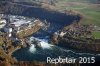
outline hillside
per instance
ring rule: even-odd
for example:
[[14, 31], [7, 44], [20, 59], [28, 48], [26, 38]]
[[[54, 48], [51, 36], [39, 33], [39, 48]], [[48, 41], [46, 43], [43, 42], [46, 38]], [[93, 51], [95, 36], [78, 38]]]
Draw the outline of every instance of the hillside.
[[[25, 3], [29, 5], [30, 4], [33, 5], [33, 3], [36, 3], [39, 4], [41, 6], [45, 7], [45, 8], [48, 8], [48, 6], [50, 6], [49, 8], [54, 9], [54, 10], [61, 10], [62, 12], [64, 10], [70, 11], [70, 10], [75, 12], [81, 13], [83, 15], [84, 19], [81, 21], [81, 24], [94, 24], [94, 25], [98, 25], [99, 26], [100, 25], [100, 22], [99, 22], [100, 20], [99, 19], [100, 19], [100, 0], [8, 0], [8, 1], [18, 2], [22, 4], [24, 3], [25, 4]], [[49, 3], [50, 5], [47, 4], [41, 4], [41, 3]], [[50, 6], [50, 5], [53, 5], [53, 6]], [[1, 2], [2, 0], [0, 0]], [[53, 6], [55, 6], [54, 8]], [[22, 8], [21, 9], [22, 9]]]
[[58, 0], [58, 2], [56, 4], [57, 9], [62, 10], [70, 10], [77, 11], [83, 14], [84, 16], [84, 18], [81, 22], [81, 24], [94, 24], [99, 26], [100, 24], [99, 20], [100, 22], [99, 18], [100, 20], [100, 0]]

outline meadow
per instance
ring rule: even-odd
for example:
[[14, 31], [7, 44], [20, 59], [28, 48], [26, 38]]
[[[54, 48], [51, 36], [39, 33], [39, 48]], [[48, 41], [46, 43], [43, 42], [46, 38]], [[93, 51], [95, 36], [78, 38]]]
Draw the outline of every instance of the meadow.
[[100, 26], [100, 4], [97, 4], [99, 3], [95, 0], [59, 0], [56, 4], [57, 9], [62, 10], [71, 10], [76, 11], [82, 14], [83, 16], [83, 21], [82, 19], [80, 23], [83, 24], [93, 24], [99, 26]]

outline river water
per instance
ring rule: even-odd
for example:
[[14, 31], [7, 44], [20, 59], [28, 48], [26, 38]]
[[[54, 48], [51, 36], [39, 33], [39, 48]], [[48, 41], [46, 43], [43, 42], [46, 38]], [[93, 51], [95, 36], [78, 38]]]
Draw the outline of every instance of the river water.
[[47, 56], [48, 57], [58, 58], [59, 56], [64, 57], [76, 57], [74, 58], [83, 57], [94, 57], [99, 58], [96, 60], [100, 59], [100, 54], [82, 52], [81, 50], [77, 50], [68, 48], [65, 48], [53, 45], [48, 43], [48, 38], [49, 40], [50, 35], [57, 31], [61, 29], [66, 25], [68, 25], [72, 23], [74, 21], [75, 17], [76, 16], [72, 16], [61, 13], [55, 12], [51, 12], [44, 9], [38, 8], [30, 7], [21, 14], [22, 16], [26, 16], [38, 18], [41, 20], [47, 20], [47, 22], [50, 22], [50, 27], [46, 30], [48, 31], [45, 31], [41, 30], [31, 36], [32, 37], [34, 37], [41, 41], [41, 44], [42, 48], [38, 49], [33, 46], [35, 45], [32, 45], [32, 46], [28, 48], [24, 48], [16, 51], [13, 53], [13, 58], [14, 56], [17, 60], [22, 61], [31, 61], [36, 60], [41, 61], [45, 61], [47, 60]]
[[32, 45], [32, 46], [28, 48], [24, 48], [16, 51], [16, 52], [13, 53], [13, 56], [16, 57], [17, 60], [22, 61], [31, 61], [35, 60], [42, 61], [46, 61], [47, 59], [47, 57], [58, 58], [59, 56], [64, 57], [72, 57], [76, 58], [81, 57], [94, 57], [99, 58], [95, 60], [99, 60], [100, 59], [99, 56], [100, 58], [99, 54], [91, 53], [87, 53], [80, 51], [82, 50], [78, 50], [67, 48], [65, 48], [53, 45], [48, 43], [48, 38], [49, 40], [50, 35], [56, 31], [57, 31], [62, 28], [63, 28], [64, 24], [55, 23], [51, 23], [51, 26], [47, 29], [49, 30], [45, 31], [41, 30], [31, 36], [31, 41], [32, 39], [32, 37], [33, 37], [38, 38], [36, 39], [41, 41], [41, 46], [43, 47], [39, 49], [34, 47], [34, 45]]

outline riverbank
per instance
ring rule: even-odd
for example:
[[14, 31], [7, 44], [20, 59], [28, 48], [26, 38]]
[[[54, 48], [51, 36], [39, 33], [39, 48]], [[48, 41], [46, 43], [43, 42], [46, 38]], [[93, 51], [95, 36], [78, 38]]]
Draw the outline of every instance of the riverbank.
[[[72, 23], [73, 22], [76, 21], [78, 23], [81, 20], [81, 17], [80, 14], [69, 14], [68, 13], [66, 14], [66, 13], [58, 12], [58, 11], [50, 11], [50, 10], [47, 10], [45, 8], [40, 8], [40, 7], [30, 7], [31, 6], [19, 5], [19, 4], [14, 4], [14, 3], [7, 3], [7, 4], [4, 3], [1, 5], [1, 9], [5, 11], [2, 12], [1, 13], [5, 13], [5, 14], [17, 14], [17, 15], [24, 15], [24, 16], [28, 16], [28, 17], [35, 17], [35, 18], [38, 18], [42, 20], [48, 21], [47, 22], [50, 22], [51, 25], [49, 29], [51, 29], [52, 28], [52, 30], [51, 30], [53, 32], [53, 30], [57, 31], [57, 27], [60, 29], [61, 28]], [[56, 56], [60, 54], [56, 54], [60, 52], [57, 52], [59, 50], [59, 47], [57, 51], [55, 51], [56, 49], [52, 51], [51, 51], [51, 54], [50, 51], [47, 51], [42, 53], [42, 51], [45, 51], [43, 50], [41, 51], [41, 49], [38, 55], [34, 56], [34, 57], [36, 57], [36, 58], [40, 56], [40, 57], [43, 56], [44, 57], [48, 56], [49, 54], [50, 56], [54, 56], [54, 53], [57, 52], [55, 55]], [[36, 61], [36, 64], [35, 64], [35, 62], [33, 61], [33, 62], [23, 61], [21, 62], [20, 61], [17, 63], [15, 65], [20, 65], [21, 66], [23, 65], [25, 66], [25, 65], [29, 65], [32, 66], [32, 65], [40, 65], [41, 66], [41, 63], [42, 65], [45, 66], [45, 65], [49, 65], [49, 64], [45, 63], [42, 64], [42, 62], [39, 63], [39, 61]], [[28, 36], [31, 36], [29, 34], [33, 34], [33, 33], [30, 33], [33, 32], [34, 29], [32, 29], [32, 31], [30, 30], [24, 32], [24, 31], [18, 35], [21, 35], [21, 36], [19, 36], [19, 37], [17, 36], [18, 38], [21, 38], [22, 41], [23, 41], [22, 43], [19, 43], [22, 44], [24, 46], [25, 45], [24, 42], [26, 41], [24, 40], [25, 38], [23, 38], [23, 35], [24, 37], [27, 37], [27, 36], [25, 36], [27, 34]], [[28, 49], [27, 51], [25, 51], [25, 52], [23, 51], [21, 52], [21, 55], [20, 52], [19, 53], [17, 53], [19, 55], [20, 54], [21, 56], [20, 57], [23, 57], [24, 56], [24, 60], [26, 60], [26, 58], [33, 58], [33, 56], [32, 53], [29, 53]], [[68, 65], [70, 66], [70, 65], [73, 65], [73, 66], [76, 65], [77, 66], [80, 66], [76, 64], [67, 64]], [[62, 53], [62, 50], [61, 52], [60, 55], [63, 55], [63, 53], [66, 53], [64, 52]], [[56, 65], [53, 64], [50, 64], [52, 66], [52, 65], [56, 66]], [[15, 52], [17, 50], [15, 49], [15, 51], [12, 51], [12, 52]], [[66, 65], [66, 64], [61, 64], [61, 66], [63, 65]], [[56, 25], [60, 25], [60, 27]], [[24, 55], [24, 53], [26, 53], [26, 54]], [[18, 58], [19, 56], [15, 58]], [[42, 58], [40, 60], [45, 58]], [[31, 60], [34, 60], [34, 59], [31, 59]], [[53, 27], [51, 27], [53, 25]], [[54, 28], [56, 26], [56, 28]], [[22, 52], [24, 52], [23, 54]], [[28, 52], [27, 54], [26, 52]], [[47, 52], [49, 52], [48, 54]], [[11, 55], [11, 53], [9, 53]], [[42, 55], [40, 55], [41, 53]], [[57, 66], [59, 66], [58, 64]], [[45, 37], [42, 37], [45, 38]], [[4, 6], [2, 7], [2, 6]], [[13, 7], [13, 6], [15, 6]], [[9, 8], [11, 8], [9, 9]], [[21, 10], [21, 9], [23, 9]], [[17, 10], [15, 11], [15, 10]], [[25, 34], [25, 33], [27, 33]], [[14, 65], [12, 64], [12, 65]], [[3, 7], [4, 7], [4, 8]], [[38, 26], [37, 27], [38, 27]], [[31, 31], [31, 32], [30, 31]], [[45, 33], [44, 34], [45, 34]], [[22, 35], [21, 34], [22, 34]], [[41, 35], [41, 34], [40, 34]], [[22, 39], [23, 38], [23, 39]], [[53, 52], [54, 51], [54, 52]], [[28, 54], [29, 54], [29, 55]], [[47, 54], [47, 55], [46, 54]], [[68, 54], [67, 54], [68, 55]], [[26, 56], [25, 56], [26, 55]], [[27, 55], [28, 55], [28, 56]], [[32, 55], [32, 56], [31, 56]], [[46, 56], [45, 56], [46, 55]], [[32, 64], [31, 64], [32, 63]]]
[[[62, 11], [60, 12], [61, 11], [57, 11], [50, 9], [48, 9], [37, 6], [33, 7], [35, 6], [27, 5], [23, 4], [21, 5], [17, 3], [15, 4], [11, 2], [12, 3], [6, 2], [0, 2], [1, 3], [0, 10], [1, 8], [0, 13], [6, 14], [19, 15], [24, 16], [37, 18], [41, 20], [46, 20], [48, 22], [58, 22], [58, 24], [63, 24], [68, 25], [75, 21], [80, 21], [81, 17], [81, 15], [76, 13], [74, 14], [72, 14], [66, 13]], [[16, 7], [13, 7], [14, 6]]]
[[[0, 58], [1, 64], [2, 62], [6, 63], [6, 62], [12, 65], [13, 65], [13, 64], [18, 62], [16, 58], [15, 60], [15, 57], [12, 56], [13, 52], [14, 52], [22, 48], [22, 47], [26, 47], [31, 46], [25, 42], [27, 42], [27, 40], [25, 40], [26, 38], [30, 36], [34, 33], [41, 29], [42, 29], [43, 25], [44, 26], [43, 22], [42, 22], [38, 19], [39, 20], [26, 17], [20, 16], [19, 16], [4, 14], [0, 14], [0, 21], [1, 19], [0, 24], [2, 27], [0, 29], [0, 56], [1, 60]], [[3, 22], [5, 23], [2, 23]], [[5, 26], [2, 26], [3, 25]], [[25, 41], [22, 41], [23, 40]]]
[[55, 44], [57, 44], [61, 46], [64, 46], [77, 49], [81, 50], [88, 51], [98, 52], [99, 54], [100, 50], [100, 39], [96, 39], [94, 35], [91, 33], [96, 30], [93, 29], [95, 29], [94, 26], [90, 25], [91, 26], [87, 25], [80, 25], [76, 23], [72, 24], [71, 25], [66, 27], [63, 29], [59, 31], [54, 33], [53, 36], [52, 36], [50, 41]]

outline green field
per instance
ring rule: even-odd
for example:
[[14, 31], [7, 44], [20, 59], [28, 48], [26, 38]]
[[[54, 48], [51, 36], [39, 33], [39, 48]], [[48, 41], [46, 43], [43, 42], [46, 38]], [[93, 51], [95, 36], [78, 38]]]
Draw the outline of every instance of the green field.
[[66, 10], [64, 9], [68, 10], [72, 10], [77, 11], [83, 15], [84, 17], [84, 19], [79, 23], [84, 24], [94, 24], [100, 26], [100, 4], [96, 4], [96, 0], [59, 0], [57, 4], [56, 2], [56, 7], [60, 10]]
[[100, 32], [98, 31], [94, 31], [96, 32], [92, 32], [93, 36], [95, 36], [96, 39], [100, 39]]

